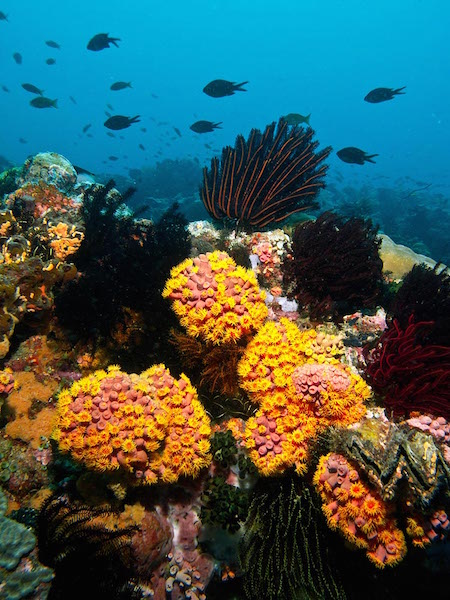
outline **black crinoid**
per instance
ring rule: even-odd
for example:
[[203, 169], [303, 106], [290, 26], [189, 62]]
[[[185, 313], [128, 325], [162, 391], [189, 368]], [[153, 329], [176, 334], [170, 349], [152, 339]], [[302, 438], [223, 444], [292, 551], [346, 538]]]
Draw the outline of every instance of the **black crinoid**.
[[312, 140], [314, 132], [311, 128], [289, 127], [285, 120], [280, 119], [278, 124], [274, 122], [266, 127], [263, 132], [253, 128], [247, 140], [241, 134], [237, 137], [234, 148], [230, 146], [224, 148], [220, 159], [216, 157], [212, 159], [210, 169], [203, 168], [203, 185], [200, 189], [201, 197], [206, 209], [213, 218], [219, 220], [233, 220], [246, 227], [264, 227], [269, 224], [279, 222], [297, 212], [318, 207], [316, 197], [320, 189], [324, 187], [324, 177], [327, 167], [323, 162], [331, 151], [330, 146], [316, 153], [318, 142]]
[[449, 346], [450, 334], [450, 269], [439, 263], [432, 268], [424, 264], [415, 265], [410, 272], [405, 275], [400, 288], [394, 298], [392, 309], [393, 316], [404, 330], [408, 327], [409, 319], [413, 316], [415, 323], [428, 322], [432, 324], [425, 340], [427, 344], [435, 344], [443, 346]]
[[244, 574], [244, 587], [248, 600], [271, 600], [288, 599], [297, 600], [345, 600], [346, 596], [333, 562], [333, 554], [327, 545], [328, 531], [321, 512], [320, 501], [313, 490], [300, 478], [294, 476], [259, 480], [252, 494], [251, 502], [245, 527], [245, 534], [240, 547], [241, 566]]
[[154, 358], [160, 361], [165, 359], [164, 353], [165, 349], [170, 353], [166, 334], [168, 325], [176, 323], [176, 319], [160, 295], [171, 268], [190, 253], [190, 240], [186, 221], [175, 204], [155, 223], [137, 218], [137, 213], [127, 213], [124, 203], [133, 191], [126, 192], [122, 197], [113, 187], [115, 183], [111, 181], [104, 186], [96, 185], [85, 192], [81, 212], [85, 228], [85, 237], [73, 260], [78, 270], [78, 277], [68, 283], [56, 299], [56, 313], [61, 324], [78, 339], [98, 343], [108, 347], [111, 353], [110, 359], [125, 368], [131, 365], [133, 370], [146, 367]]
[[383, 288], [382, 261], [379, 255], [380, 241], [377, 237], [378, 230], [369, 219], [352, 218], [346, 219], [332, 212], [325, 212], [314, 221], [308, 221], [297, 226], [293, 235], [291, 258], [284, 262], [284, 281], [291, 289], [291, 296], [295, 297], [301, 305], [308, 308], [313, 318], [330, 317], [338, 322], [344, 315], [359, 309], [367, 309], [374, 308], [380, 299]]
[[140, 588], [133, 580], [131, 541], [135, 528], [130, 526], [121, 528], [112, 529], [105, 526], [105, 519], [112, 513], [111, 509], [98, 507], [93, 508], [71, 500], [66, 496], [54, 496], [48, 498], [44, 503], [39, 514], [37, 529], [40, 562], [54, 568], [55, 576], [49, 596], [49, 600], [79, 600], [83, 598], [93, 598], [113, 600], [137, 600], [143, 597]]

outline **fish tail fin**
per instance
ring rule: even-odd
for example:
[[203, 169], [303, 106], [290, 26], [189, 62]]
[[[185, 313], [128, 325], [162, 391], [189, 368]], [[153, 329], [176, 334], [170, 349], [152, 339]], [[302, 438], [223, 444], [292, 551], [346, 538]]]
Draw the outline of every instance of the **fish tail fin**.
[[51, 104], [52, 107], [57, 109], [58, 108], [57, 103], [57, 99], [56, 99], [52, 101]]
[[213, 123], [213, 128], [219, 128], [221, 129], [220, 125], [224, 122], [219, 122], [217, 123]]
[[244, 82], [238, 84], [234, 84], [233, 87], [234, 91], [248, 91], [244, 89], [242, 89], [242, 85], [243, 86], [249, 83], [248, 81], [244, 81]]
[[131, 82], [127, 82], [127, 87], [132, 88]]
[[311, 113], [309, 113], [305, 118], [304, 120], [306, 124], [307, 123], [309, 125], [310, 125], [310, 121]]
[[135, 123], [140, 122], [140, 115], [138, 115], [130, 119], [129, 120], [130, 123]]
[[39, 89], [38, 94], [42, 96], [44, 92], [44, 90], [40, 90]]
[[108, 41], [113, 44], [115, 45], [113, 46], [119, 47], [117, 43], [118, 41], [122, 41], [121, 40], [120, 38], [108, 38]]
[[395, 95], [400, 94], [404, 94], [406, 93], [401, 91], [407, 87], [405, 86], [403, 86], [403, 87], [395, 89], [394, 89], [392, 93]]
[[374, 160], [371, 160], [375, 157], [379, 156], [379, 154], [375, 154], [371, 155], [365, 155], [364, 158], [365, 161], [370, 162], [374, 164], [376, 164]]

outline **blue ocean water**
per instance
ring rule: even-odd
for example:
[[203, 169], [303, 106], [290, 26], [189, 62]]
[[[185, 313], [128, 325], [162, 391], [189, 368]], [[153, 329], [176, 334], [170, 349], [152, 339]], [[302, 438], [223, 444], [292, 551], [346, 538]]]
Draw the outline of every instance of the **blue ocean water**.
[[[380, 155], [375, 165], [345, 165], [334, 155], [330, 158], [331, 174], [336, 170], [349, 179], [408, 176], [437, 185], [450, 185], [448, 170], [450, 128], [448, 28], [449, 5], [441, 0], [402, 0], [371, 3], [349, 0], [299, 2], [295, 1], [219, 1], [163, 2], [106, 0], [69, 2], [46, 0], [40, 2], [3, 0], [0, 7], [10, 22], [0, 21], [1, 84], [10, 90], [9, 94], [0, 89], [0, 143], [3, 155], [19, 164], [27, 155], [51, 148], [90, 170], [121, 171], [155, 161], [157, 150], [162, 158], [198, 157], [203, 164], [214, 154], [204, 146], [205, 141], [215, 149], [233, 143], [238, 132], [247, 135], [252, 127], [262, 128], [285, 113], [312, 113], [311, 123], [320, 142], [337, 150], [345, 146], [355, 146]], [[107, 102], [113, 105], [115, 114], [141, 115], [141, 124], [122, 132], [123, 139], [109, 138], [103, 125]], [[206, 96], [201, 90], [210, 80], [219, 78], [238, 82], [248, 80], [248, 92], [217, 99]], [[45, 90], [45, 96], [58, 99], [58, 110], [37, 110], [28, 104], [33, 97], [20, 87], [27, 81]], [[378, 87], [406, 87], [406, 94], [378, 105], [362, 101], [368, 90]], [[101, 31], [121, 39], [119, 46], [92, 53], [85, 48], [90, 38]], [[199, 119], [223, 122], [222, 129], [206, 135], [191, 133], [189, 125]], [[108, 87], [117, 80], [131, 81], [133, 88], [114, 93]], [[51, 38], [61, 44], [61, 50], [49, 48], [43, 43]], [[110, 154], [120, 157], [114, 165], [101, 165]], [[87, 123], [92, 123], [91, 138], [79, 134]], [[18, 51], [23, 57], [23, 64], [17, 65], [11, 56]], [[56, 58], [56, 65], [45, 64], [48, 57]], [[179, 128], [182, 138], [174, 134], [173, 127]]]

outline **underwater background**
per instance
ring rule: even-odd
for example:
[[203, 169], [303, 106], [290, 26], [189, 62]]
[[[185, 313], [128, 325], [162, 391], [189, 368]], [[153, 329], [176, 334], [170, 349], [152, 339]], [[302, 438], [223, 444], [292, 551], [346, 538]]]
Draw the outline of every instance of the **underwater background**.
[[120, 1], [0, 0], [0, 600], [103, 600], [360, 600], [447, 597], [450, 568], [450, 208], [449, 5], [439, 0], [355, 1]]

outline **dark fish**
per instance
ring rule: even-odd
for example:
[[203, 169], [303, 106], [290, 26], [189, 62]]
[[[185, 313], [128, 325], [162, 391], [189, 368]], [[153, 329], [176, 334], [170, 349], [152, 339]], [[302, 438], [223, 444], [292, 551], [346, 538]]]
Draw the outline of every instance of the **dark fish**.
[[159, 96], [153, 93], [151, 95], [152, 98], [157, 99], [159, 98]]
[[131, 83], [132, 82], [126, 82], [120, 81], [114, 83], [110, 86], [110, 90], [115, 91], [124, 90], [122, 89], [128, 88], [132, 88]]
[[222, 122], [214, 123], [209, 121], [201, 120], [192, 124], [190, 127], [191, 130], [197, 133], [205, 133], [214, 131], [214, 129], [218, 128], [222, 128], [218, 126], [222, 125]]
[[364, 100], [370, 103], [378, 103], [393, 99], [395, 95], [403, 94], [406, 92], [402, 92], [406, 86], [401, 87], [396, 89], [380, 87], [375, 89], [371, 91], [365, 96]]
[[77, 173], [77, 174], [81, 175], [82, 174], [91, 175], [89, 176], [95, 177], [95, 175], [91, 172], [79, 166], [75, 165], [73, 165], [74, 168]]
[[51, 108], [49, 107], [57, 108], [57, 99], [53, 100], [50, 99], [43, 96], [38, 96], [34, 98], [34, 99], [30, 101], [30, 105], [36, 108], [42, 109], [43, 108]]
[[208, 149], [212, 149], [212, 146], [209, 144], [205, 143], [204, 146]]
[[41, 90], [32, 84], [26, 83], [22, 84], [21, 83], [22, 88], [27, 91], [34, 94], [41, 95], [43, 94], [43, 90]]
[[69, 96], [69, 98], [74, 104], [78, 104], [77, 103], [73, 96]]
[[111, 155], [108, 157], [110, 161], [114, 161], [118, 160], [118, 157], [113, 155]]
[[52, 65], [56, 64], [56, 60], [53, 58], [47, 58], [49, 59], [45, 59], [47, 60], [45, 61], [47, 65]]
[[0, 21], [8, 21], [7, 15], [1, 11], [0, 12]]
[[145, 149], [144, 145], [140, 143], [139, 146], [140, 149], [144, 151], [145, 151]]
[[110, 137], [115, 138], [116, 136], [111, 132], [106, 132], [106, 134]]
[[92, 125], [93, 124], [88, 124], [84, 126], [82, 130], [84, 134], [85, 133], [86, 133]]
[[7, 93], [11, 92], [10, 91], [7, 87], [8, 86], [3, 85], [1, 86], [3, 91]]
[[28, 143], [26, 139], [22, 138], [19, 138], [19, 142], [23, 144], [27, 144]]
[[380, 155], [376, 154], [369, 155], [364, 151], [355, 147], [347, 147], [340, 150], [336, 153], [339, 158], [343, 161], [347, 163], [363, 165], [366, 162], [376, 163], [371, 159]]
[[100, 51], [110, 47], [110, 43], [117, 47], [119, 45], [115, 42], [121, 41], [120, 38], [110, 38], [108, 33], [101, 33], [96, 35], [91, 39], [87, 45], [87, 49], [93, 51]]
[[238, 84], [226, 80], [218, 79], [210, 82], [203, 88], [203, 92], [209, 96], [217, 98], [222, 97], [234, 95], [235, 91], [248, 91], [240, 87], [248, 83], [248, 81], [243, 82]]
[[182, 135], [179, 129], [175, 127], [173, 127], [174, 130], [176, 134], [180, 137], [182, 137]]
[[110, 129], [115, 130], [119, 130], [127, 128], [131, 126], [131, 124], [139, 122], [139, 115], [132, 118], [125, 116], [120, 115], [116, 115], [111, 117], [104, 122], [104, 126]]
[[93, 138], [93, 135], [91, 133], [87, 133], [87, 137], [89, 138]]
[[104, 112], [107, 117], [111, 117], [112, 116], [110, 112], [106, 111], [104, 111]]
[[13, 58], [18, 65], [22, 64], [23, 60], [22, 55], [20, 53], [16, 52], [13, 54]]
[[61, 46], [56, 42], [52, 40], [48, 40], [44, 42], [46, 43], [45, 44], [50, 47], [56, 49], [61, 49]]
[[114, 108], [109, 102], [106, 106], [111, 110], [114, 110]]
[[283, 117], [282, 117], [286, 122], [288, 125], [292, 126], [296, 126], [302, 123], [310, 124], [309, 121], [311, 114], [311, 113], [306, 116], [296, 113], [289, 113], [289, 114]]
[[145, 133], [147, 132], [147, 129], [144, 127], [143, 126], [140, 130]]

